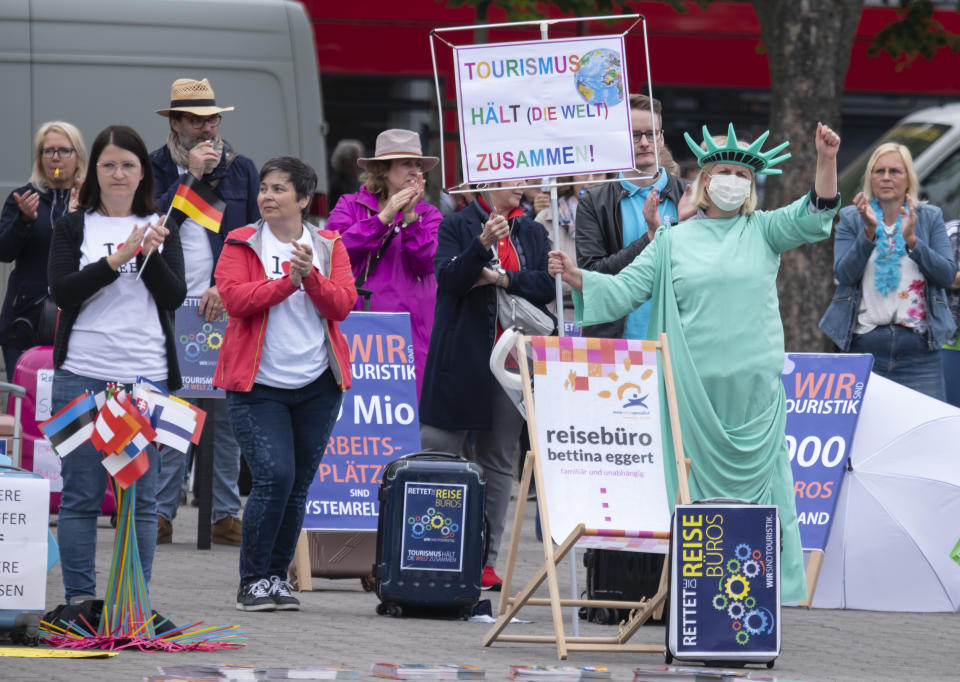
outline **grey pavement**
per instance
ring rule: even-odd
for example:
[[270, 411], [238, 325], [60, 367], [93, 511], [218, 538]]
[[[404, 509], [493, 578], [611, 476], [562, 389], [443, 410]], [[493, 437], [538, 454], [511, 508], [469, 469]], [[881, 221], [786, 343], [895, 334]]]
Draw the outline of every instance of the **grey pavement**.
[[[238, 548], [215, 545], [208, 551], [196, 550], [196, 509], [182, 506], [175, 523], [173, 545], [158, 546], [151, 587], [152, 607], [179, 625], [200, 620], [211, 625], [238, 625], [247, 636], [247, 645], [239, 650], [208, 653], [147, 653], [127, 650], [110, 659], [28, 659], [0, 657], [0, 681], [67, 680], [74, 682], [136, 681], [156, 672], [156, 665], [219, 663], [270, 666], [348, 666], [360, 669], [360, 679], [373, 680], [369, 667], [376, 662], [459, 663], [486, 667], [488, 680], [504, 680], [510, 664], [558, 664], [553, 644], [496, 643], [486, 648], [480, 643], [490, 625], [460, 621], [393, 618], [375, 615], [376, 595], [364, 592], [358, 580], [314, 579], [314, 592], [300, 594], [302, 612], [245, 613], [235, 610]], [[771, 672], [762, 667], [751, 667], [753, 676], [773, 676], [781, 680], [960, 680], [960, 616], [956, 614], [915, 614], [785, 608], [782, 617], [782, 653]], [[665, 665], [660, 654], [570, 652], [569, 664], [608, 666], [616, 680], [631, 680], [633, 668]], [[517, 567], [517, 579], [525, 583], [542, 561], [542, 546], [535, 540], [532, 505], [527, 506]], [[519, 615], [536, 622], [508, 626], [506, 634], [553, 634], [547, 607], [526, 607]], [[98, 535], [98, 585], [102, 591], [109, 564], [113, 533], [104, 517]], [[47, 606], [63, 602], [59, 565], [48, 574]], [[644, 626], [630, 642], [663, 644], [663, 626]], [[580, 634], [611, 635], [616, 628], [581, 622]], [[565, 562], [559, 572], [562, 596], [570, 594], [569, 565]], [[578, 570], [580, 587], [585, 584], [582, 565]], [[582, 564], [582, 550], [576, 560]]]

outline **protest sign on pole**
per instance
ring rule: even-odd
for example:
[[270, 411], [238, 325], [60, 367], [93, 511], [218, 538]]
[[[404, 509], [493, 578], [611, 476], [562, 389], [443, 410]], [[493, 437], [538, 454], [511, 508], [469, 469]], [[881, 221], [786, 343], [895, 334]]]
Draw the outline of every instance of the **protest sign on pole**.
[[868, 354], [836, 354], [788, 353], [781, 379], [785, 389], [787, 414], [786, 435], [794, 480], [794, 489], [802, 548], [806, 550], [824, 550], [859, 415], [864, 393], [873, 362], [873, 356]]
[[333, 530], [376, 531], [379, 508], [377, 493], [384, 467], [399, 456], [419, 451], [420, 447], [416, 386], [411, 328], [408, 313], [387, 313], [354, 311], [340, 325], [350, 348], [352, 387], [345, 394], [339, 415], [315, 478], [308, 492], [303, 530]]
[[474, 45], [454, 47], [457, 97], [464, 179], [469, 183], [617, 171], [633, 168], [629, 97], [623, 36], [613, 36]]

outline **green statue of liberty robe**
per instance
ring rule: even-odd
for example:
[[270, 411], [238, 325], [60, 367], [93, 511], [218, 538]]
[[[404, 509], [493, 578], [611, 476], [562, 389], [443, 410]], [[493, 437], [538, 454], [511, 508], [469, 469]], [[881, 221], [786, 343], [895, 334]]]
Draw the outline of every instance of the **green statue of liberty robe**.
[[[675, 380], [684, 453], [692, 462], [690, 485], [692, 500], [719, 497], [741, 498], [759, 504], [777, 504], [782, 529], [781, 600], [794, 603], [807, 597], [791, 470], [785, 436], [786, 411], [784, 390], [780, 378], [784, 363], [784, 338], [776, 286], [781, 252], [829, 237], [836, 209], [816, 211], [807, 195], [784, 208], [719, 219], [707, 218], [702, 211], [695, 218], [673, 226], [661, 227], [652, 243], [628, 266], [614, 276], [582, 270], [582, 293], [574, 292], [576, 322], [589, 325], [620, 319], [650, 298], [653, 302], [647, 337], [654, 340], [663, 331], [667, 335]], [[675, 461], [667, 411], [662, 416], [664, 462]], [[664, 465], [670, 503], [676, 499], [677, 479], [676, 467]], [[661, 405], [666, 403], [661, 384]]]

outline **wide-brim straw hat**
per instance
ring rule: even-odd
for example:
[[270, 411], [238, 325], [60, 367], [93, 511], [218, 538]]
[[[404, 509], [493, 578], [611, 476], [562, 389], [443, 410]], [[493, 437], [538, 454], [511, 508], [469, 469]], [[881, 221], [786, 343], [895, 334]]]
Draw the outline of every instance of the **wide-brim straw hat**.
[[223, 112], [234, 111], [234, 107], [217, 107], [215, 100], [214, 92], [207, 79], [199, 81], [185, 78], [175, 80], [171, 87], [171, 100], [169, 108], [159, 110], [155, 113], [168, 118], [171, 112], [180, 112], [189, 113], [199, 116], [211, 116]]
[[422, 171], [426, 172], [435, 167], [439, 161], [439, 157], [423, 156], [419, 135], [412, 131], [401, 129], [389, 129], [377, 135], [374, 157], [358, 158], [357, 163], [360, 168], [365, 168], [369, 161], [388, 161], [394, 159], [414, 158], [422, 160]]

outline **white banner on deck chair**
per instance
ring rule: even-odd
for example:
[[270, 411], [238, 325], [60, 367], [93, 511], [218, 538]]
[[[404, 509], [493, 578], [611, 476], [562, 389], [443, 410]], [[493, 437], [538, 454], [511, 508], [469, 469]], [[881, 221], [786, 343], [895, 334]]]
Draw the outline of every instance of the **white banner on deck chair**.
[[455, 47], [457, 99], [464, 178], [471, 183], [616, 171], [634, 168], [623, 36], [598, 37], [491, 44]]
[[560, 544], [579, 523], [601, 532], [577, 544], [666, 553], [667, 542], [628, 537], [631, 531], [669, 531], [670, 515], [665, 485], [660, 421], [659, 380], [655, 342], [633, 340], [572, 337], [532, 337], [534, 396], [539, 456], [546, 490], [537, 492], [546, 496], [552, 538]]

